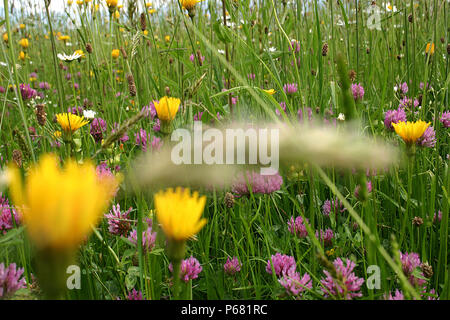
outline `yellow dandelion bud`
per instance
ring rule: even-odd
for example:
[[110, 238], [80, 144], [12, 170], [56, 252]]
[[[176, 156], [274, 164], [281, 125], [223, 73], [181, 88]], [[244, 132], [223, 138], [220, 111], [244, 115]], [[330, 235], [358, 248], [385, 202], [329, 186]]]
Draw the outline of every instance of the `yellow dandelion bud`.
[[435, 44], [433, 43], [427, 43], [425, 52], [427, 53], [425, 54], [431, 53], [429, 54], [433, 55], [435, 51]]
[[191, 196], [189, 188], [183, 189], [179, 187], [174, 191], [171, 187], [164, 192], [160, 191], [154, 195], [156, 213], [157, 219], [160, 224], [163, 231], [169, 240], [184, 241], [196, 235], [206, 223], [206, 219], [201, 218], [206, 202], [206, 196], [199, 197], [198, 192], [194, 192]]
[[22, 48], [26, 49], [27, 48], [29, 47], [29, 42], [27, 38], [23, 38], [19, 41], [19, 45], [23, 47]]
[[112, 58], [117, 59], [120, 55], [120, 50], [118, 49], [113, 49], [111, 54], [112, 56]]
[[164, 96], [164, 97], [159, 100], [159, 102], [155, 101], [154, 100], [154, 105], [159, 119], [163, 121], [170, 121], [174, 119], [178, 111], [181, 101], [180, 99], [171, 97]]
[[431, 123], [427, 123], [427, 122], [420, 120], [416, 122], [400, 122], [392, 124], [396, 133], [400, 136], [407, 145], [411, 145], [415, 143], [424, 133]]

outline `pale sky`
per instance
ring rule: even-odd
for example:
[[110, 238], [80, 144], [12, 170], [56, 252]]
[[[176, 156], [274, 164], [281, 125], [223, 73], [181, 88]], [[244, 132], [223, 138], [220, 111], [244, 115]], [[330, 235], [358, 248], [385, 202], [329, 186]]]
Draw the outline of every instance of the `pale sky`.
[[[28, 11], [31, 8], [36, 6], [44, 11], [44, 0], [9, 0], [9, 6], [14, 5], [15, 10], [19, 11], [23, 9]], [[50, 6], [50, 10], [56, 12], [64, 12], [64, 6], [67, 0], [51, 0]], [[166, 1], [172, 1], [170, 0], [146, 0], [146, 2], [150, 2], [157, 8]], [[0, 1], [0, 15], [4, 16], [3, 10], [4, 6], [3, 1]], [[126, 8], [127, 0], [119, 0], [119, 4], [123, 4]], [[138, 0], [139, 7], [143, 7], [143, 0]], [[73, 6], [76, 6], [76, 0], [73, 0]], [[97, 1], [98, 4], [106, 1], [102, 0], [101, 1]]]

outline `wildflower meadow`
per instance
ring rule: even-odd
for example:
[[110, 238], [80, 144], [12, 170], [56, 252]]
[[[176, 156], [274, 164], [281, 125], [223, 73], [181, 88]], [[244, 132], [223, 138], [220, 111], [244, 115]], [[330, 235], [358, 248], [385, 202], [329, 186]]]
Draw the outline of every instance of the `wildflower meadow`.
[[449, 0], [398, 0], [384, 1], [346, 0], [57, 0], [2, 0], [0, 12], [0, 300], [446, 300], [450, 298], [449, 257], [450, 154], [449, 61]]

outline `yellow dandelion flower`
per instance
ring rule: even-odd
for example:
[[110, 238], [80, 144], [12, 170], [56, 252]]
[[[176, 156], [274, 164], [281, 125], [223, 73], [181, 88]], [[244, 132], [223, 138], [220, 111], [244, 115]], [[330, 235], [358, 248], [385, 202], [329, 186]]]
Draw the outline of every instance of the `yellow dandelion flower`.
[[23, 24], [20, 24], [19, 26], [21, 30], [25, 29], [26, 25], [25, 27], [25, 24], [21, 23]]
[[148, 2], [145, 4], [147, 8], [152, 7], [152, 3], [150, 2]]
[[83, 118], [85, 117], [82, 117], [75, 115], [71, 113], [60, 113], [56, 115], [56, 119], [58, 123], [61, 127], [65, 133], [73, 133], [83, 126], [89, 123], [88, 122], [88, 121]]
[[84, 4], [84, 1], [82, 0], [77, 0], [77, 2], [76, 3], [80, 6]]
[[156, 9], [151, 9], [147, 12], [149, 12], [149, 14], [154, 14], [156, 11]]
[[67, 2], [68, 6], [71, 6], [73, 4], [73, 0], [68, 0]]
[[187, 10], [191, 10], [195, 8], [196, 4], [204, 0], [180, 0], [180, 2], [183, 8]]
[[19, 45], [23, 47], [22, 48], [26, 49], [27, 48], [29, 47], [29, 42], [27, 38], [23, 38], [19, 41]]
[[119, 11], [116, 10], [114, 14], [114, 18], [117, 19], [121, 18], [120, 17], [120, 15]]
[[111, 198], [109, 187], [99, 181], [94, 165], [89, 162], [79, 166], [73, 159], [66, 162], [64, 168], [60, 168], [58, 156], [48, 154], [43, 156], [37, 165], [31, 169], [24, 184], [18, 169], [10, 167], [7, 172], [10, 179], [10, 189], [13, 202], [22, 215], [30, 238], [38, 248], [43, 249], [65, 250], [76, 249], [91, 231], [92, 227], [99, 221]]
[[178, 111], [181, 101], [180, 99], [171, 97], [164, 96], [164, 97], [159, 100], [159, 102], [155, 101], [154, 100], [154, 104], [157, 114], [158, 118], [163, 121], [170, 121], [174, 119]]
[[191, 196], [189, 189], [183, 189], [179, 187], [174, 191], [171, 187], [164, 192], [160, 191], [154, 196], [156, 213], [157, 219], [160, 224], [162, 229], [167, 237], [171, 240], [180, 241], [185, 241], [197, 234], [206, 223], [206, 219], [201, 218], [206, 201], [206, 196], [199, 197], [198, 192], [194, 192]]
[[23, 61], [25, 60], [26, 56], [24, 52], [22, 51], [20, 51], [19, 54], [19, 59]]
[[392, 124], [394, 128], [396, 133], [402, 138], [404, 142], [408, 145], [414, 144], [423, 134], [426, 130], [430, 124], [424, 121], [420, 120], [416, 122], [400, 122]]
[[73, 53], [80, 55], [81, 57], [79, 58], [84, 58], [85, 56], [85, 55], [82, 49], [79, 49], [77, 50]]
[[4, 33], [2, 37], [4, 42], [7, 43], [8, 41], [9, 40], [8, 35], [7, 33]]
[[433, 55], [435, 51], [435, 44], [433, 43], [427, 43], [425, 52], [427, 53], [425, 54], [431, 53], [429, 54]]
[[106, 0], [106, 3], [109, 8], [113, 8], [117, 7], [118, 3], [118, 0]]
[[59, 40], [66, 42], [66, 41], [70, 40], [70, 36], [68, 35], [62, 35], [58, 37], [58, 41]]
[[111, 54], [112, 56], [112, 58], [117, 59], [120, 55], [120, 50], [118, 49], [113, 49]]
[[270, 95], [272, 95], [276, 93], [277, 92], [273, 89], [265, 90], [263, 88], [263, 91]]
[[168, 42], [170, 41], [170, 36], [168, 35], [165, 36], [165, 41]]

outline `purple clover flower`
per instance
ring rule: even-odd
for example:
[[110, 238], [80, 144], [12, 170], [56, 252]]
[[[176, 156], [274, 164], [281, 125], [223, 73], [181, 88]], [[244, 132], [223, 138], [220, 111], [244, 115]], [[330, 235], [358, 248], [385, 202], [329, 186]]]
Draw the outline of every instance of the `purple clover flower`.
[[298, 90], [298, 85], [295, 83], [288, 84], [290, 83], [283, 85], [283, 89], [285, 93], [290, 95], [296, 93]]
[[365, 92], [364, 89], [360, 83], [358, 84], [352, 84], [351, 86], [351, 90], [355, 101], [358, 100], [362, 100], [364, 96]]
[[[358, 200], [360, 197], [359, 192], [361, 188], [361, 186], [359, 185], [357, 185], [354, 191], [354, 195]], [[372, 191], [372, 185], [371, 181], [367, 181], [369, 182], [366, 182], [367, 190], [368, 193], [371, 193]]]
[[407, 118], [406, 119], [406, 114], [403, 108], [400, 107], [396, 110], [388, 110], [385, 114], [384, 124], [386, 128], [390, 131], [394, 131], [394, 129], [392, 125], [394, 123], [402, 122], [406, 122]]
[[404, 108], [413, 110], [417, 107], [419, 106], [419, 101], [416, 99], [415, 98], [413, 102], [413, 100], [405, 96], [402, 100], [400, 100], [399, 108]]
[[[303, 218], [301, 216], [297, 216], [294, 221], [294, 217], [290, 217], [292, 218], [288, 221], [288, 231], [300, 238], [306, 238], [308, 234], [308, 233], [305, 226]], [[306, 218], [306, 223], [308, 223], [308, 221]]]
[[250, 193], [248, 186], [249, 185], [253, 194], [270, 194], [276, 191], [280, 190], [283, 180], [281, 176], [277, 173], [273, 175], [262, 175], [254, 171], [245, 171], [245, 178], [243, 173], [239, 174], [235, 179], [232, 186], [232, 192], [240, 196], [251, 194]]
[[47, 82], [40, 82], [39, 84], [39, 88], [42, 90], [49, 90], [50, 88], [50, 84]]
[[319, 240], [319, 241], [323, 241], [325, 246], [332, 246], [332, 241], [334, 237], [334, 235], [333, 231], [329, 228], [328, 227], [325, 231], [321, 230], [320, 229], [320, 234], [319, 236], [319, 231], [316, 230], [315, 235]]
[[331, 200], [331, 201], [327, 199], [324, 203], [322, 207], [323, 214], [328, 217], [332, 211], [332, 210], [337, 214], [338, 212], [342, 213], [347, 210], [346, 209], [341, 201], [336, 198], [334, 199], [336, 200]]
[[30, 85], [21, 83], [23, 84], [20, 84], [20, 89], [21, 95], [23, 100], [28, 100], [33, 98], [36, 97], [37, 93], [37, 91], [31, 88]]
[[[21, 217], [18, 212], [13, 208], [15, 207], [10, 206], [8, 199], [4, 197], [2, 197], [2, 193], [0, 193], [0, 234], [5, 233], [14, 227], [14, 222], [15, 222], [16, 225], [19, 225], [21, 221]], [[12, 220], [14, 216], [15, 221]]]
[[432, 148], [435, 146], [436, 142], [436, 136], [434, 128], [431, 126], [429, 126], [425, 131], [421, 137], [417, 140], [417, 145], [424, 147]]
[[[153, 220], [149, 219], [151, 221], [147, 221], [148, 229], [142, 232], [142, 243], [143, 251], [145, 252], [149, 252], [153, 250], [155, 246], [156, 238], [156, 232], [152, 232], [152, 221]], [[133, 229], [127, 239], [131, 242], [136, 246], [137, 246], [137, 230]]]
[[137, 291], [133, 288], [134, 289], [130, 292], [129, 293], [127, 297], [127, 300], [143, 300], [143, 296], [141, 291]]
[[[287, 273], [291, 270], [293, 272], [295, 271], [296, 267], [296, 263], [294, 257], [286, 255], [283, 255], [279, 253], [275, 253], [277, 254], [271, 256], [271, 258], [275, 272], [276, 276], [280, 276]], [[270, 274], [272, 274], [272, 267], [271, 262], [269, 259], [267, 262], [266, 268], [266, 272]]]
[[[202, 271], [202, 267], [197, 259], [191, 256], [190, 258], [182, 260], [180, 273], [180, 277], [183, 281], [187, 283], [190, 279], [191, 280], [198, 278], [199, 273]], [[169, 269], [172, 273], [173, 271], [173, 266], [171, 262], [169, 265]]]
[[10, 264], [6, 269], [4, 263], [0, 263], [0, 298], [6, 299], [14, 294], [18, 290], [22, 288], [26, 288], [26, 284], [25, 280], [22, 276], [24, 272], [23, 268], [17, 268], [15, 263]]
[[301, 296], [302, 293], [308, 289], [312, 289], [312, 283], [311, 278], [308, 273], [305, 273], [302, 278], [299, 273], [291, 269], [286, 273], [278, 280], [280, 284], [284, 287], [289, 295], [296, 296]]
[[112, 205], [112, 209], [109, 214], [105, 214], [105, 218], [107, 218], [109, 227], [108, 230], [111, 234], [122, 236], [126, 236], [131, 228], [131, 224], [129, 220], [128, 222], [130, 212], [132, 210], [131, 206], [127, 211], [122, 212], [120, 208], [120, 204], [115, 205], [117, 206]]
[[107, 125], [105, 120], [101, 118], [94, 118], [91, 123], [90, 126], [90, 133], [93, 137], [96, 143], [100, 143], [103, 139], [103, 135], [106, 131], [107, 129]]
[[242, 264], [239, 261], [237, 257], [233, 256], [233, 257], [230, 261], [230, 258], [228, 257], [226, 262], [224, 265], [224, 270], [227, 275], [229, 275], [233, 276], [238, 272], [240, 272]]
[[446, 128], [450, 128], [450, 111], [448, 111], [444, 112], [441, 116], [440, 121], [443, 125]]
[[321, 284], [324, 286], [321, 289], [325, 297], [334, 296], [338, 296], [343, 298], [347, 300], [351, 300], [353, 298], [362, 296], [362, 293], [360, 291], [361, 287], [364, 282], [364, 278], [359, 278], [354, 274], [353, 270], [356, 265], [352, 260], [346, 259], [346, 263], [344, 263], [341, 258], [334, 259], [333, 265], [335, 269], [335, 272], [340, 281], [333, 278], [331, 274], [326, 270], [322, 270], [326, 276], [326, 278], [321, 280]]
[[[422, 279], [415, 276], [414, 272], [416, 269], [421, 267], [422, 263], [420, 259], [419, 254], [413, 252], [409, 253], [404, 253], [400, 252], [400, 260], [402, 265], [402, 269], [405, 275], [413, 286], [417, 286], [422, 287], [426, 282], [426, 281]], [[422, 272], [418, 273], [423, 277], [423, 273]]]

